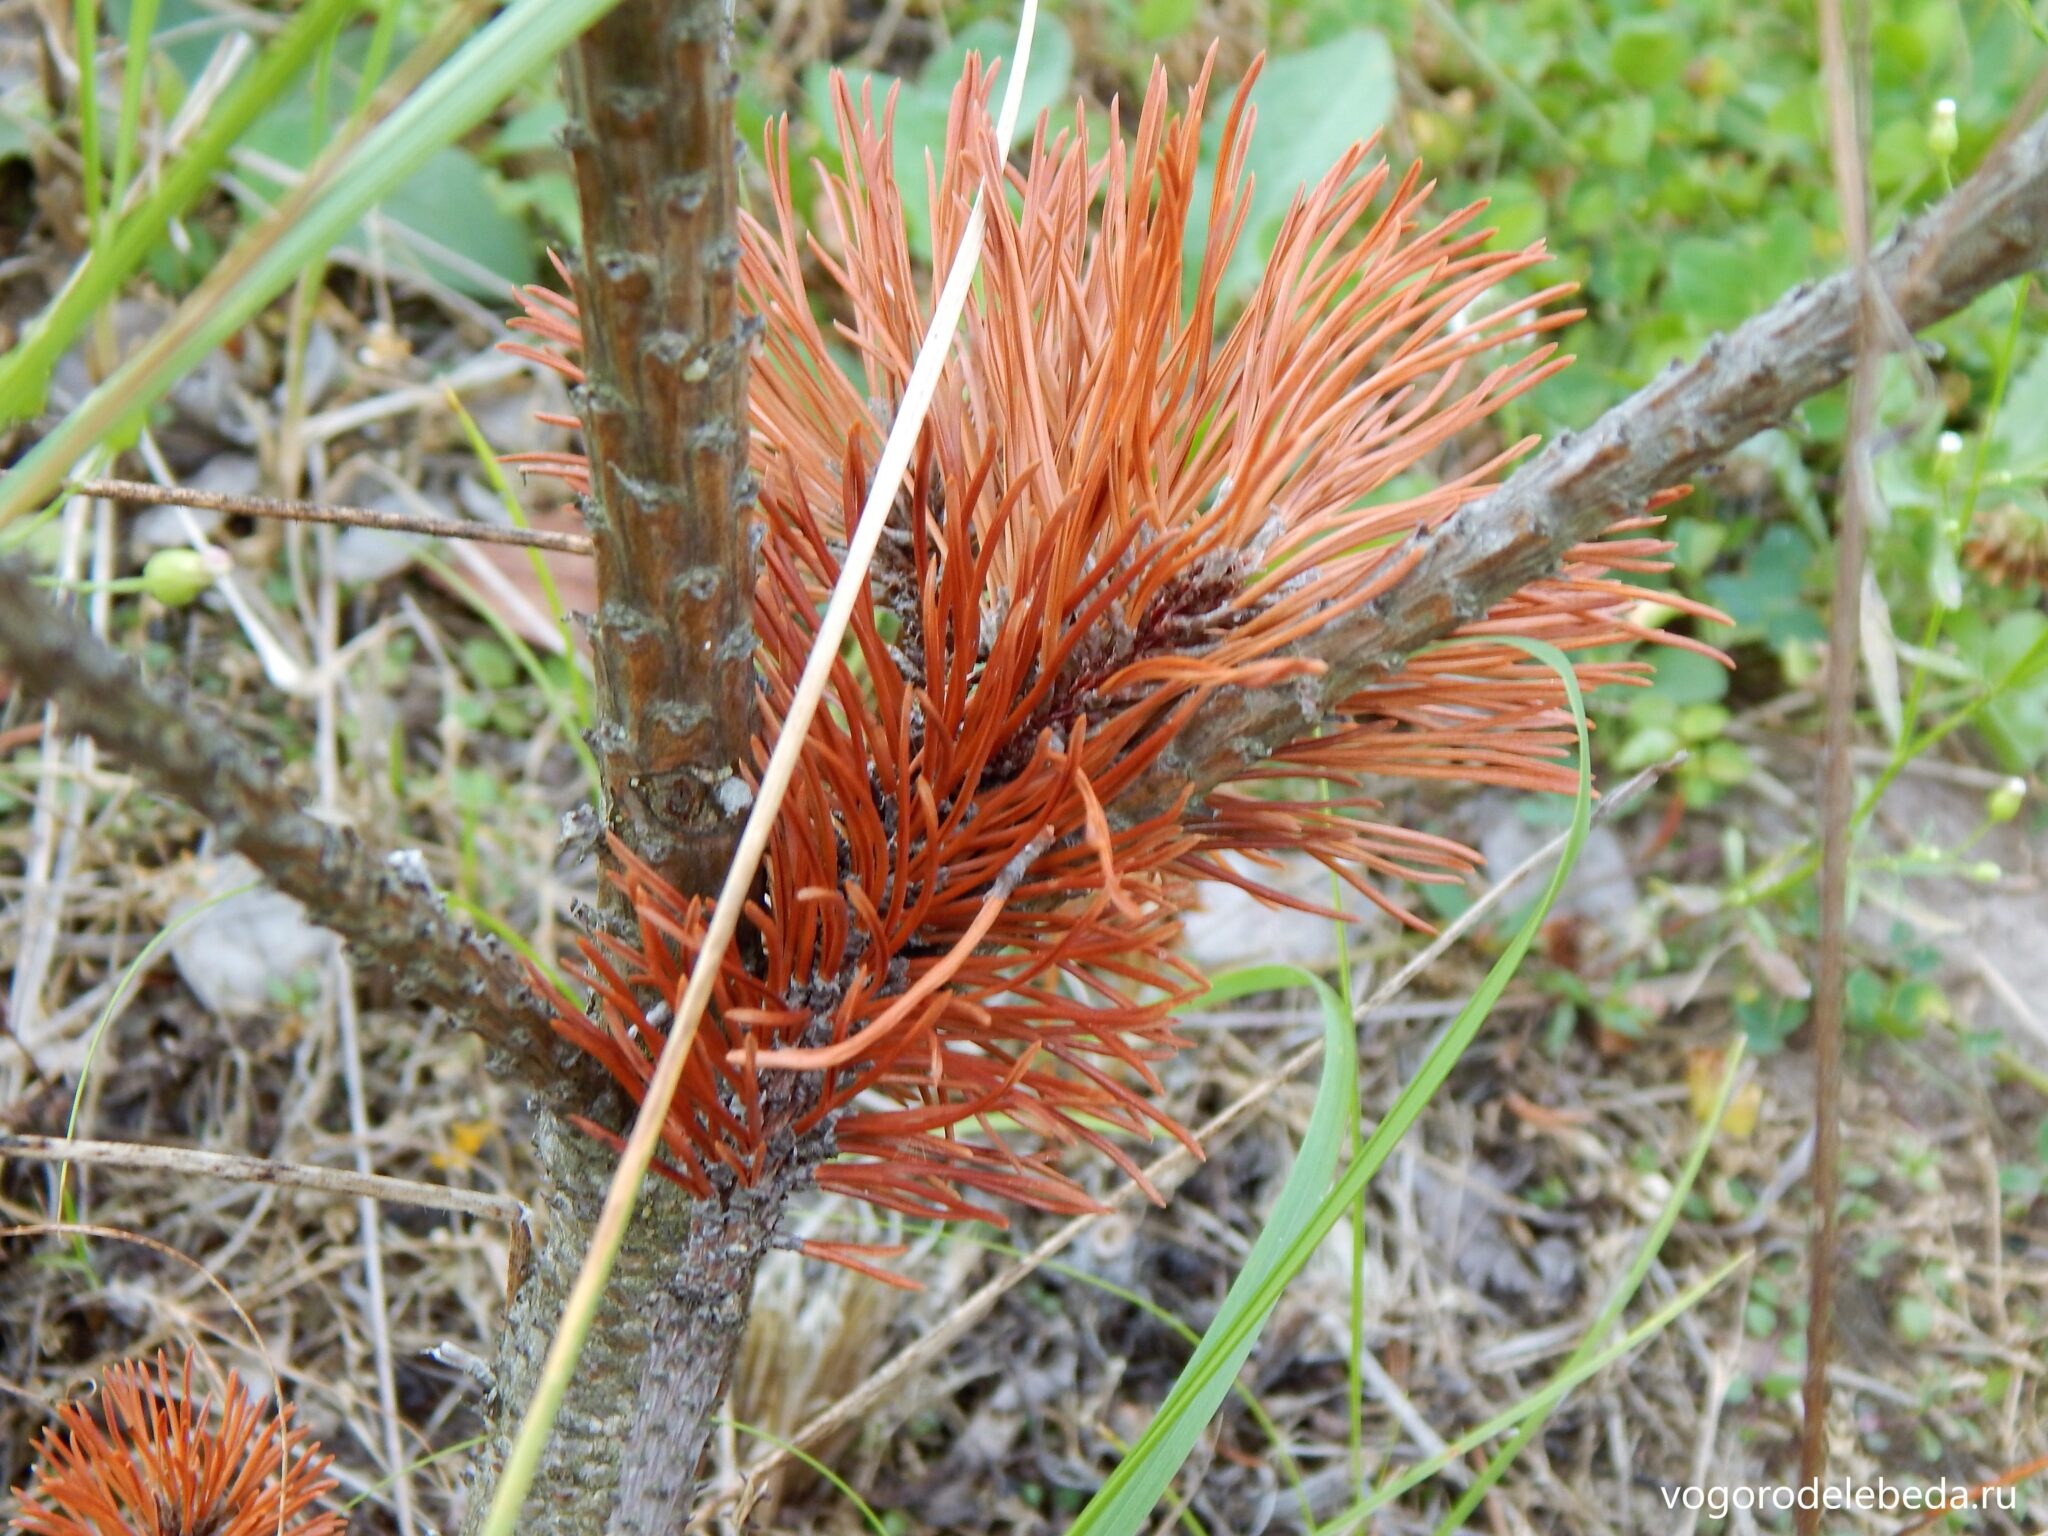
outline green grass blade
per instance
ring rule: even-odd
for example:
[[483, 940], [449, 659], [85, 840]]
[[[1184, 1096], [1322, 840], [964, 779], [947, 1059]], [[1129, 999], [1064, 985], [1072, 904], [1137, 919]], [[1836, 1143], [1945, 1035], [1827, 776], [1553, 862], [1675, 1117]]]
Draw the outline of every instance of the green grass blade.
[[137, 156], [143, 91], [149, 69], [150, 49], [158, 8], [158, 0], [133, 0], [127, 35], [120, 116], [118, 121], [111, 195], [117, 202], [125, 197]]
[[1349, 1127], [1356, 1117], [1357, 1089], [1355, 1034], [1348, 1003], [1322, 979], [1289, 964], [1245, 967], [1217, 977], [1198, 1006], [1209, 1006], [1253, 993], [1305, 987], [1316, 994], [1324, 1022], [1324, 1064], [1307, 1131], [1273, 1209], [1224, 1302], [1218, 1321], [1201, 1341], [1153, 1423], [1071, 1527], [1074, 1532], [1134, 1532], [1142, 1528], [1233, 1385], [1279, 1292], [1250, 1319], [1254, 1326], [1229, 1339], [1222, 1338], [1218, 1327], [1225, 1318], [1249, 1312], [1249, 1294], [1259, 1289], [1280, 1261], [1286, 1237], [1309, 1216], [1334, 1173]]
[[[1594, 1356], [1639, 1289], [1653, 1262], [1661, 1251], [1702, 1168], [1733, 1093], [1745, 1048], [1745, 1036], [1736, 1034], [1712, 1108], [1704, 1120], [1679, 1175], [1650, 1230], [1638, 1248], [1629, 1267], [1561, 1369], [1566, 1374], [1574, 1371]], [[1527, 1419], [1462, 1495], [1438, 1528], [1438, 1536], [1452, 1536], [1546, 1422], [1549, 1408]]]
[[[378, 203], [419, 170], [431, 156], [476, 126], [508, 95], [611, 8], [618, 0], [515, 0], [321, 175], [294, 188], [259, 226], [247, 234], [179, 308], [173, 318], [0, 481], [0, 525], [41, 502], [89, 447], [138, 419], [174, 383], [288, 286], [305, 266], [323, 255]], [[0, 420], [16, 409], [22, 389], [10, 363], [0, 374]]]
[[[1534, 640], [1507, 639], [1558, 673], [1574, 718], [1579, 752], [1579, 782], [1567, 844], [1543, 894], [1477, 990], [1335, 1185], [1307, 1212], [1276, 1210], [1199, 1349], [1152, 1423], [1069, 1531], [1087, 1536], [1135, 1536], [1145, 1525], [1158, 1498], [1187, 1455], [1285, 1289], [1334, 1226], [1343, 1219], [1462, 1056], [1517, 971], [1574, 866], [1590, 824], [1591, 792], [1587, 730], [1583, 700], [1569, 661], [1554, 646]], [[1305, 1156], [1287, 1182], [1294, 1186]]]
[[[550, 566], [540, 549], [528, 549], [528, 557], [562, 642], [563, 654], [568, 660], [577, 721], [584, 730], [594, 724], [594, 706], [575, 644], [568, 616]], [[525, 530], [531, 526], [517, 495], [498, 458], [483, 433], [452, 388], [446, 396], [490, 485], [514, 526]]]
[[[1351, 1247], [1348, 1286], [1346, 1368], [1346, 1466], [1352, 1488], [1364, 1486], [1364, 1441], [1365, 1269], [1368, 1211], [1363, 1193], [1350, 1212]], [[1350, 1006], [1355, 996], [1351, 962], [1350, 936], [1345, 916], [1345, 882], [1334, 867], [1329, 870], [1334, 937], [1338, 990]], [[1363, 1130], [1362, 1116], [1353, 1115], [1348, 1124], [1349, 1153], [1354, 1159], [1362, 1149]], [[1327, 803], [1332, 799], [1330, 780], [1320, 781], [1320, 798]], [[1355, 1056], [1357, 1036], [1354, 1029], [1351, 1045]], [[1313, 1526], [1313, 1516], [1305, 1516], [1307, 1524]]]
[[797, 1445], [766, 1429], [729, 1417], [726, 1421], [737, 1431], [771, 1444], [802, 1464], [828, 1483], [854, 1505], [867, 1526], [879, 1536], [894, 1536], [891, 1530], [857, 1491], [829, 1466]]
[[[160, 189], [103, 241], [96, 239], [91, 254], [74, 272], [51, 306], [0, 363], [0, 423], [24, 419], [40, 411], [55, 363], [154, 248], [172, 219], [185, 210], [212, 183], [212, 178], [249, 126], [283, 96], [323, 42], [345, 22], [361, 0], [309, 0], [260, 58], [252, 72], [226, 94], [182, 154], [167, 167]], [[18, 510], [10, 499], [0, 521], [9, 521]], [[88, 189], [97, 184], [95, 170], [87, 178]], [[130, 71], [137, 67], [131, 44]], [[49, 494], [54, 483], [30, 500]]]
[[400, 1471], [391, 1473], [367, 1485], [352, 1497], [342, 1502], [339, 1507], [344, 1513], [351, 1512], [364, 1503], [384, 1492], [400, 1479], [450, 1457], [465, 1453], [486, 1443], [488, 1437], [480, 1435], [459, 1441], [412, 1460]]
[[[1170, 1310], [1141, 1293], [1061, 1260], [1045, 1259], [1040, 1268], [1107, 1294], [1152, 1318], [1192, 1348], [1199, 1347], [1202, 1335]], [[1302, 1512], [1304, 1528], [1313, 1525], [1313, 1510], [1298, 1462], [1287, 1446], [1286, 1436], [1250, 1387], [1233, 1378], [1230, 1388], [1269, 1444]], [[1006, 1243], [962, 1234], [960, 1238], [988, 1251], [1021, 1260], [1027, 1256], [1024, 1250]]]
[[1614, 1344], [1582, 1361], [1576, 1368], [1560, 1370], [1544, 1388], [1472, 1430], [1386, 1484], [1314, 1532], [1312, 1536], [1347, 1536], [1392, 1500], [1433, 1477], [1454, 1461], [1461, 1460], [1500, 1434], [1514, 1430], [1537, 1415], [1547, 1415], [1575, 1388], [1629, 1355], [1718, 1288], [1735, 1271], [1750, 1260], [1746, 1253], [1733, 1256], [1711, 1273], [1689, 1287]]
[[89, 237], [96, 246], [99, 240], [102, 223], [103, 183], [104, 168], [97, 83], [98, 20], [96, 0], [73, 0], [73, 46], [78, 72], [76, 107], [78, 112], [83, 203]]
[[381, 81], [388, 64], [395, 38], [400, 6], [399, 0], [369, 0], [376, 12], [376, 18], [363, 63], [355, 97], [351, 107], [351, 118], [361, 118], [368, 112], [374, 92]]
[[507, 946], [523, 961], [546, 977], [549, 983], [564, 997], [580, 997], [582, 991], [572, 984], [555, 965], [539, 953], [528, 939], [495, 914], [456, 892], [440, 893], [451, 910], [461, 913]]

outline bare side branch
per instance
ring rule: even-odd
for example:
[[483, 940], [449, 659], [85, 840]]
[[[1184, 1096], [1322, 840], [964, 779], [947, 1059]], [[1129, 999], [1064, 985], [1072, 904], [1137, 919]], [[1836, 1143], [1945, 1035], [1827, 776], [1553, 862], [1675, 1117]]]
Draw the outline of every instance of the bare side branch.
[[749, 749], [754, 683], [746, 407], [749, 341], [737, 299], [736, 153], [724, 12], [713, 0], [627, 0], [587, 34], [566, 61], [569, 130], [586, 243], [575, 281], [585, 343], [586, 381], [577, 392], [593, 474], [584, 513], [594, 540], [600, 605], [592, 634], [599, 681], [599, 723], [594, 737], [611, 828], [680, 891], [714, 892], [729, 861], [748, 797], [735, 773]]
[[[1399, 553], [1419, 557], [1413, 571], [1378, 600], [1332, 622], [1304, 650], [1327, 663], [1313, 695], [1289, 688], [1240, 691], [1198, 714], [1131, 805], [1161, 801], [1191, 782], [1203, 789], [1309, 732], [1325, 709], [1395, 671], [1406, 656], [1480, 617], [1519, 588], [1554, 571], [1567, 551], [1644, 506], [1652, 494], [1690, 475], [1849, 376], [1856, 354], [1859, 278], [1853, 271], [1798, 290], [1615, 406], [1583, 434], [1561, 436], [1493, 493], [1464, 507]], [[2048, 116], [2012, 138], [1951, 196], [1902, 229], [1871, 259], [1882, 300], [1909, 330], [1918, 331], [1958, 311], [1989, 289], [2048, 260]]]
[[0, 662], [27, 690], [57, 702], [67, 728], [84, 732], [127, 761], [148, 783], [178, 798], [211, 821], [224, 844], [247, 857], [280, 889], [300, 902], [312, 918], [347, 939], [360, 964], [383, 973], [407, 996], [440, 1007], [482, 1037], [523, 1082], [533, 1087], [591, 1081], [579, 1067], [563, 1068], [547, 1009], [530, 987], [516, 959], [493, 939], [476, 933], [448, 912], [429, 888], [362, 843], [351, 831], [326, 824], [304, 812], [275, 774], [205, 710], [149, 687], [128, 663], [84, 626], [46, 600], [18, 565], [0, 563]]
[[541, 549], [560, 553], [587, 555], [593, 550], [588, 536], [434, 516], [421, 516], [300, 500], [220, 492], [115, 479], [94, 479], [75, 482], [69, 488], [75, 494], [139, 506], [177, 505], [249, 517], [351, 526]]

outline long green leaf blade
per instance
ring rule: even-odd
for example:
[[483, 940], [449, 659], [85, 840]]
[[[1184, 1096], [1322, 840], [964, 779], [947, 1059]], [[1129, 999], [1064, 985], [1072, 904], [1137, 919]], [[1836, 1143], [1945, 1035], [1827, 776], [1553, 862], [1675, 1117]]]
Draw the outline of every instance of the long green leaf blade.
[[[1728, 1055], [1716, 1096], [1696, 1135], [1684, 1166], [1627, 1269], [1563, 1366], [1560, 1374], [1570, 1374], [1592, 1358], [1634, 1297], [1672, 1231], [1709, 1153], [1738, 1081], [1745, 1041], [1739, 1033]], [[1465, 1491], [1439, 1525], [1438, 1536], [1452, 1536], [1547, 1421], [1547, 1410], [1526, 1420]]]
[[[441, 67], [391, 115], [364, 136], [318, 182], [295, 189], [183, 303], [174, 318], [49, 434], [0, 484], [0, 525], [38, 504], [61, 482], [70, 465], [104, 437], [140, 416], [189, 370], [254, 315], [435, 153], [473, 128], [502, 100], [616, 4], [615, 0], [516, 0]], [[0, 394], [0, 417], [9, 399]]]
[[1357, 1059], [1349, 1003], [1321, 978], [1290, 964], [1243, 967], [1215, 978], [1197, 1006], [1209, 1006], [1251, 994], [1287, 988], [1308, 988], [1317, 996], [1324, 1022], [1323, 1070], [1302, 1146], [1268, 1217], [1223, 1305], [1151, 1426], [1070, 1528], [1074, 1532], [1134, 1532], [1141, 1529], [1232, 1387], [1272, 1304], [1249, 1319], [1253, 1327], [1226, 1341], [1220, 1326], [1227, 1319], [1247, 1314], [1261, 1288], [1281, 1260], [1286, 1238], [1310, 1216], [1333, 1174], [1357, 1105]]
[[1286, 1288], [1361, 1194], [1469, 1046], [1521, 964], [1575, 864], [1590, 825], [1591, 793], [1588, 738], [1583, 699], [1569, 660], [1545, 641], [1504, 639], [1550, 667], [1560, 678], [1573, 716], [1578, 744], [1579, 781], [1567, 844], [1541, 898], [1477, 990], [1332, 1189], [1289, 1227], [1276, 1212], [1196, 1355], [1180, 1377], [1157, 1417], [1069, 1530], [1070, 1536], [1135, 1536], [1227, 1389], [1213, 1382], [1227, 1362], [1233, 1376]]
[[[184, 151], [168, 166], [159, 190], [103, 240], [95, 238], [92, 251], [19, 344], [0, 361], [0, 422], [20, 420], [39, 412], [55, 363], [159, 241], [168, 225], [201, 194], [248, 126], [279, 99], [318, 49], [346, 20], [361, 0], [310, 0], [290, 21], [247, 76], [228, 92]], [[131, 36], [129, 68], [139, 117], [140, 71]], [[120, 129], [124, 144], [134, 128], [125, 96]], [[126, 189], [115, 186], [117, 199]]]

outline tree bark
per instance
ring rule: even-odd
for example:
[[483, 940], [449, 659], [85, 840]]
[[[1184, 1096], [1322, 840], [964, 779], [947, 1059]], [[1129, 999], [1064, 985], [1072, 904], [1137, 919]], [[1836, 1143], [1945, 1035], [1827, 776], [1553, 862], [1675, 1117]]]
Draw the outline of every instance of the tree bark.
[[[690, 1201], [656, 1179], [646, 1188], [518, 1525], [521, 1536], [603, 1536], [611, 1530], [622, 1467], [635, 1427], [636, 1401], [645, 1362], [661, 1343], [692, 1327], [670, 1286], [677, 1254], [685, 1249], [690, 1228]], [[462, 1533], [472, 1536], [481, 1529], [500, 1473], [558, 1327], [562, 1306], [580, 1268], [617, 1159], [607, 1147], [545, 1110], [538, 1115], [534, 1146], [544, 1176], [540, 1202], [544, 1219], [524, 1274], [516, 1282], [494, 1362], [495, 1384], [486, 1405], [488, 1429], [471, 1467]]]
[[789, 1190], [781, 1184], [733, 1191], [729, 1203], [696, 1203], [686, 1245], [670, 1257], [671, 1273], [654, 1298], [652, 1335], [623, 1449], [618, 1491], [608, 1536], [674, 1536], [685, 1528], [693, 1507], [699, 1469], [745, 1331], [754, 1282]]
[[[755, 681], [746, 397], [752, 334], [738, 305], [737, 158], [727, 20], [719, 0], [625, 0], [564, 61], [569, 128], [585, 245], [574, 271], [586, 380], [576, 393], [592, 473], [583, 511], [594, 545], [599, 608], [592, 628], [598, 720], [594, 735], [608, 827], [680, 892], [710, 896], [724, 879], [751, 795], [739, 773], [750, 749]], [[540, 1536], [672, 1536], [687, 1523], [700, 1459], [744, 1331], [754, 1278], [790, 1186], [783, 1180], [695, 1205], [655, 1178], [642, 1198], [519, 1527]], [[550, 1345], [616, 1162], [602, 1147], [544, 1116], [538, 1142], [553, 1222], [510, 1308], [491, 1411], [491, 1445], [472, 1482], [479, 1519]], [[616, 1101], [602, 1123], [624, 1124]]]
[[[662, 1178], [648, 1181], [521, 1516], [520, 1536], [676, 1536], [688, 1523], [700, 1464], [743, 1336], [757, 1268], [772, 1243], [778, 1215], [806, 1165], [791, 1164], [786, 1175], [754, 1190], [732, 1190], [724, 1201], [693, 1202]], [[545, 1109], [538, 1116], [534, 1147], [543, 1172], [544, 1224], [509, 1304], [486, 1411], [489, 1428], [470, 1473], [464, 1536], [480, 1531], [511, 1444], [539, 1379], [618, 1161], [610, 1148]]]
[[564, 65], [585, 251], [575, 270], [587, 381], [577, 394], [593, 476], [584, 511], [595, 545], [599, 607], [593, 631], [600, 718], [594, 737], [611, 829], [681, 892], [714, 893], [729, 863], [750, 794], [737, 773], [750, 747], [753, 692], [753, 563], [747, 514], [751, 501], [746, 404], [751, 328], [743, 324], [737, 298], [736, 141], [726, 21], [719, 0], [628, 0], [589, 32]]

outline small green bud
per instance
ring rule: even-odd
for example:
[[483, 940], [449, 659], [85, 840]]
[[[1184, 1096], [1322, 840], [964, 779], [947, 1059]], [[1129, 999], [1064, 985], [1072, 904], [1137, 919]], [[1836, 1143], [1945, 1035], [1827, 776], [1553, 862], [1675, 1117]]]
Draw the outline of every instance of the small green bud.
[[2003, 877], [2002, 867], [1993, 860], [1980, 860], [1967, 865], [1965, 871], [1967, 878], [1979, 883], [1988, 884], [1996, 882]]
[[210, 588], [227, 567], [226, 557], [217, 551], [200, 552], [184, 548], [167, 548], [149, 556], [142, 573], [141, 590], [170, 607], [186, 607]]
[[2026, 782], [2018, 776], [2008, 778], [1987, 796], [1985, 804], [1985, 816], [1988, 823], [1997, 824], [2008, 822], [2017, 816], [2024, 803], [2026, 792]]
[[1959, 143], [1956, 102], [1951, 98], [1942, 98], [1935, 103], [1927, 137], [1928, 150], [1936, 159], [1945, 162], [1955, 156]]

